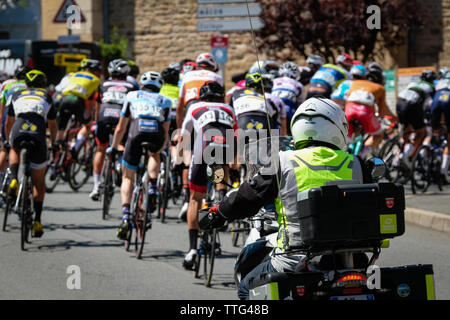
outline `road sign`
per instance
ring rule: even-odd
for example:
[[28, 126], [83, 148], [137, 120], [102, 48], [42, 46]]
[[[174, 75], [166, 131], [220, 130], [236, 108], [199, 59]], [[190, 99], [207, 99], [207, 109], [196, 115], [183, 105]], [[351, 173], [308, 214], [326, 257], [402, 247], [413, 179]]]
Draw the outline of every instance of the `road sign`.
[[81, 43], [81, 40], [80, 35], [64, 35], [58, 37], [58, 44], [77, 44]]
[[250, 16], [259, 16], [262, 12], [262, 8], [260, 4], [250, 4], [247, 9], [247, 5], [223, 6], [211, 6], [205, 7], [207, 6], [198, 7], [197, 12], [197, 18], [204, 18], [225, 17], [237, 17], [248, 16], [250, 10]]
[[228, 48], [229, 44], [229, 40], [228, 36], [212, 36], [211, 39], [211, 47], [214, 48]]
[[225, 64], [227, 61], [227, 48], [212, 48], [212, 53], [216, 60], [218, 64]]
[[255, 2], [255, 0], [218, 0], [197, 0], [197, 3], [200, 4], [219, 4], [236, 3], [240, 3]]
[[[67, 12], [69, 7], [72, 6], [76, 6], [80, 8], [76, 2], [75, 0], [64, 0], [57, 13], [53, 21], [55, 23], [67, 23], [67, 21], [70, 17]], [[86, 20], [83, 14], [80, 9], [79, 13], [80, 15], [80, 21], [78, 21], [82, 23], [86, 22]]]
[[55, 53], [54, 56], [54, 64], [55, 66], [59, 66], [66, 67], [72, 70], [74, 69], [78, 69], [80, 65], [81, 60], [82, 60], [88, 57], [87, 56], [83, 54], [75, 54], [59, 53]]
[[210, 20], [198, 21], [197, 26], [197, 31], [201, 32], [220, 31], [244, 31], [251, 30], [251, 26], [255, 30], [261, 29], [264, 25], [263, 20], [257, 17], [253, 17], [251, 20], [251, 25], [249, 19], [220, 20]]

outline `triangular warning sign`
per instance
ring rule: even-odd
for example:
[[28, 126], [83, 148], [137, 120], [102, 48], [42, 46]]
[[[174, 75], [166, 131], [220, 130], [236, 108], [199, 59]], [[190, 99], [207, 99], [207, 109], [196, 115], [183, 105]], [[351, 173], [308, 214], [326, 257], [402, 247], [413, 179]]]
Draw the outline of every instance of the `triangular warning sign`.
[[[55, 23], [66, 23], [69, 18], [74, 15], [75, 15], [75, 21], [72, 22], [78, 22], [82, 23], [86, 22], [86, 20], [82, 12], [81, 11], [81, 7], [77, 4], [75, 0], [64, 0], [57, 13], [53, 21]], [[76, 15], [79, 15], [79, 21], [76, 21], [77, 19]], [[75, 6], [74, 8], [70, 8], [71, 6]]]

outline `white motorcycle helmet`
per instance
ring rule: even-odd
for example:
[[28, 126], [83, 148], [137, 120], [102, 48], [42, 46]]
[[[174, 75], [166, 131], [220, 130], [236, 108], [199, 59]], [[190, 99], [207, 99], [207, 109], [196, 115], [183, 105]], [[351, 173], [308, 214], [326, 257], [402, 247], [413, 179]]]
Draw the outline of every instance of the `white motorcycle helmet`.
[[311, 98], [302, 103], [296, 111], [291, 122], [291, 130], [296, 146], [299, 142], [314, 141], [318, 141], [335, 146], [341, 150], [345, 149], [347, 141], [348, 131], [348, 124], [346, 116], [341, 107], [331, 100], [323, 98]]

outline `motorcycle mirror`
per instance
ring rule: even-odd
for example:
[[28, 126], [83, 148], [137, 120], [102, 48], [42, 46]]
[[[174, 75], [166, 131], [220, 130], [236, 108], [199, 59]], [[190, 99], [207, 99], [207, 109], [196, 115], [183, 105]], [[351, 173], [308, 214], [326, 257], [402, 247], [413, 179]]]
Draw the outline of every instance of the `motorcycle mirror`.
[[210, 182], [215, 184], [219, 184], [223, 182], [225, 177], [225, 171], [223, 167], [222, 166], [214, 165], [208, 165], [207, 168], [207, 178]]
[[380, 179], [385, 175], [386, 169], [386, 165], [382, 159], [374, 157], [366, 161], [366, 165], [373, 179], [376, 180]]

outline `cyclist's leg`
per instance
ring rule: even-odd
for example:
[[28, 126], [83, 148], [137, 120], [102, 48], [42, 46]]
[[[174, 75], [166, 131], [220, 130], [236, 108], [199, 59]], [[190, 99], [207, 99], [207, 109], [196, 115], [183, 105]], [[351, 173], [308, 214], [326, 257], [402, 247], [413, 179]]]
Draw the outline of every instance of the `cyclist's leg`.
[[86, 101], [79, 97], [76, 107], [76, 113], [75, 113], [77, 120], [81, 123], [82, 127], [77, 135], [75, 144], [71, 151], [74, 156], [80, 149], [84, 142], [88, 136], [92, 125], [92, 115], [91, 111], [92, 109], [90, 105], [93, 101]]
[[74, 107], [76, 107], [77, 102], [79, 98], [75, 96], [70, 95], [63, 96], [59, 105], [59, 109], [57, 115], [57, 124], [58, 128], [57, 139], [60, 143], [65, 140], [65, 132], [69, 121], [73, 113]]
[[[447, 146], [445, 147], [441, 166], [441, 174], [443, 177], [445, 183], [449, 182], [448, 172], [450, 161], [450, 149], [448, 143], [450, 143], [450, 133], [447, 131]], [[450, 104], [446, 104], [446, 105], [443, 109], [444, 118], [445, 124], [448, 130], [450, 130]]]

